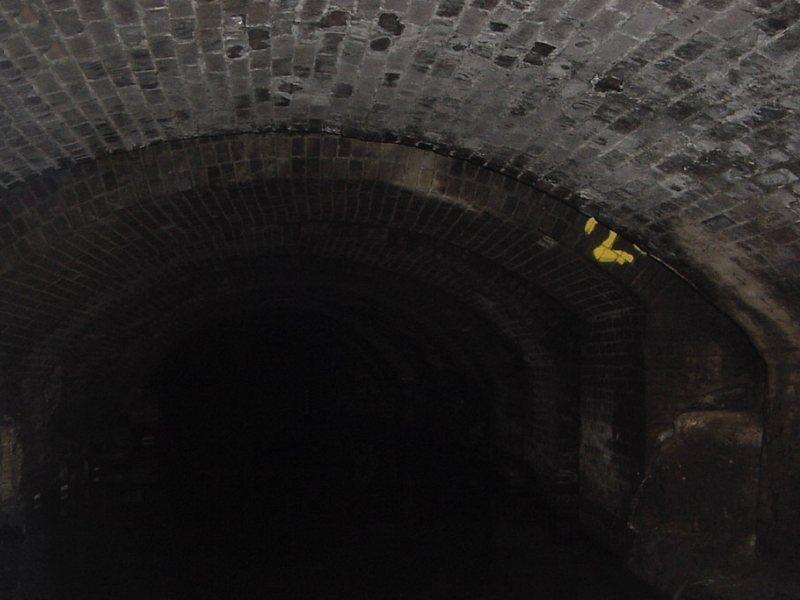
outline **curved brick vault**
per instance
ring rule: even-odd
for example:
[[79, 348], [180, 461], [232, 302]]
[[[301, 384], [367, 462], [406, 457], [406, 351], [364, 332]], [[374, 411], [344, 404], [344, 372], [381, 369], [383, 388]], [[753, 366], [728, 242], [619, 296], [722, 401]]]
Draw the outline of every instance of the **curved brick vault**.
[[[687, 557], [699, 563], [692, 578], [753, 562], [755, 534], [763, 532], [765, 548], [775, 518], [757, 510], [759, 488], [769, 481], [759, 467], [763, 375], [760, 360], [742, 332], [683, 281], [636, 246], [547, 194], [483, 167], [416, 148], [322, 135], [245, 134], [162, 144], [77, 165], [40, 178], [9, 194], [15, 234], [2, 249], [4, 403], [25, 458], [21, 480], [8, 476], [7, 507], [57, 503], [63, 484], [81, 492], [80, 466], [94, 438], [116, 430], [114, 415], [153, 412], [145, 378], [173, 346], [214, 314], [271, 312], [310, 303], [311, 312], [345, 324], [353, 345], [365, 347], [391, 371], [413, 373], [414, 369], [475, 373], [491, 390], [490, 421], [476, 424], [507, 468], [520, 472], [565, 515], [577, 516], [606, 542], [627, 555], [637, 573], [668, 590], [686, 583]], [[457, 402], [442, 402], [443, 419], [451, 424], [478, 419], [486, 398], [469, 413]], [[699, 450], [708, 455], [690, 478], [673, 466]], [[419, 339], [398, 334], [398, 320], [412, 331], [429, 331]], [[662, 488], [673, 498], [664, 511]]]
[[[240, 301], [266, 293], [258, 274], [280, 272], [280, 261], [327, 261], [362, 290], [365, 281], [411, 279], [431, 293], [459, 299], [457, 314], [486, 320], [488, 348], [515, 348], [539, 384], [535, 414], [561, 414], [565, 429], [538, 424], [530, 439], [565, 439], [564, 445], [524, 443], [511, 455], [528, 466], [554, 500], [575, 508], [596, 533], [628, 554], [635, 570], [669, 590], [684, 585], [685, 557], [712, 556], [699, 570], [736, 572], [756, 554], [785, 557], [798, 552], [798, 372], [800, 268], [798, 174], [798, 4], [791, 0], [606, 1], [420, 0], [365, 1], [3, 0], [0, 4], [0, 286], [4, 457], [1, 496], [7, 507], [21, 506], [52, 483], [36, 461], [48, 456], [44, 408], [54, 381], [64, 377], [64, 397], [89, 395], [92, 371], [110, 371], [107, 381], [131, 382], [158, 333], [180, 328], [236, 290]], [[742, 453], [729, 488], [703, 481], [720, 467], [713, 448]], [[553, 384], [572, 369], [581, 373], [578, 391]], [[14, 438], [31, 451], [24, 468], [11, 459]], [[569, 475], [563, 493], [553, 486], [559, 463]], [[744, 499], [729, 515], [725, 494]], [[31, 473], [26, 493], [18, 487], [20, 471]], [[710, 459], [693, 466], [686, 458], [708, 452]], [[729, 316], [717, 312], [692, 286]], [[569, 482], [580, 473], [580, 491]]]

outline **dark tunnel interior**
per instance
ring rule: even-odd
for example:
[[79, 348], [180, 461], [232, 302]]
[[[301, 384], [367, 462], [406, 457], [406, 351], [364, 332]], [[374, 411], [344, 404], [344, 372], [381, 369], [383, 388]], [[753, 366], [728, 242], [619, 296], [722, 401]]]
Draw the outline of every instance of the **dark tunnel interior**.
[[644, 599], [652, 593], [625, 571], [621, 561], [596, 545], [539, 499], [530, 482], [502, 457], [496, 438], [498, 404], [515, 404], [536, 375], [526, 367], [524, 357], [480, 316], [457, 300], [404, 280], [332, 283], [311, 278], [211, 302], [142, 365], [132, 400], [116, 404], [99, 392], [89, 403], [63, 403], [53, 420], [52, 444], [71, 443], [69, 471], [59, 497], [43, 498], [31, 522], [45, 571], [29, 575], [46, 581], [55, 598], [242, 598], [617, 598]]
[[[0, 390], [9, 404], [0, 422], [0, 490], [11, 528], [1, 525], [0, 592], [26, 600], [222, 598], [441, 598], [644, 599], [666, 593], [752, 563], [758, 511], [762, 371], [757, 353], [737, 326], [673, 273], [593, 218], [557, 207], [543, 193], [494, 205], [510, 193], [501, 178], [434, 157], [432, 166], [447, 166], [448, 180], [493, 204], [485, 211], [453, 199], [437, 198], [372, 179], [256, 177], [252, 183], [218, 184], [124, 204], [69, 234], [43, 227], [49, 245], [12, 270], [0, 292], [6, 322], [0, 344], [9, 358]], [[424, 151], [333, 140], [338, 151], [397, 158], [391, 172], [406, 177], [410, 158], [429, 160]], [[302, 136], [291, 141], [291, 152], [328, 148]], [[291, 169], [316, 174], [315, 161], [297, 158]], [[256, 160], [243, 163], [242, 174], [259, 166]]]
[[408, 600], [421, 599], [800, 600], [800, 0], [0, 0], [0, 600]]

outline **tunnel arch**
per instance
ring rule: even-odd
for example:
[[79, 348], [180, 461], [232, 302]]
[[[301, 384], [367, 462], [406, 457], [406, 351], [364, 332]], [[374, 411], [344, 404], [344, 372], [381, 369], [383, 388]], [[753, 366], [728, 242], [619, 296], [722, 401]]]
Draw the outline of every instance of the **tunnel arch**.
[[[219, 288], [246, 289], [258, 269], [237, 280], [237, 264], [258, 263], [258, 257], [328, 259], [349, 262], [392, 274], [389, 281], [407, 277], [440, 288], [479, 313], [551, 378], [548, 385], [580, 372], [578, 389], [556, 403], [555, 422], [550, 424], [552, 466], [539, 471], [554, 500], [580, 511], [582, 520], [617, 548], [630, 547], [629, 524], [645, 546], [652, 531], [668, 531], [685, 518], [680, 509], [653, 517], [651, 485], [676, 485], [662, 463], [663, 433], [679, 415], [706, 408], [752, 433], [743, 443], [744, 466], [734, 474], [744, 500], [739, 514], [748, 524], [744, 534], [729, 526], [715, 553], [751, 556], [750, 535], [755, 528], [752, 441], [760, 430], [760, 371], [755, 354], [744, 335], [685, 283], [631, 243], [555, 199], [497, 173], [419, 149], [329, 136], [247, 134], [164, 144], [79, 165], [38, 180], [15, 194], [30, 201], [15, 222], [20, 235], [3, 247], [5, 324], [3, 351], [18, 379], [7, 382], [22, 423], [47, 396], [41, 388], [73, 360], [89, 375], [118, 349], [119, 363], [126, 363], [125, 322], [142, 339], [172, 317], [171, 299], [202, 297], [204, 280], [217, 273]], [[675, 561], [684, 566], [671, 550], [640, 550], [639, 570], [655, 580], [653, 563]], [[90, 330], [102, 323], [103, 331], [120, 332], [118, 339], [92, 339]], [[691, 439], [707, 425], [702, 420], [677, 432]], [[623, 253], [623, 261], [599, 261], [597, 250]], [[163, 312], [148, 331], [136, 317]], [[579, 366], [564, 357], [581, 347]], [[688, 398], [675, 398], [678, 380]]]
[[[338, 179], [390, 180], [400, 189], [483, 207], [528, 229], [537, 222], [541, 232], [522, 242], [520, 257], [537, 244], [574, 249], [589, 261], [600, 244], [615, 231], [665, 263], [741, 326], [758, 350], [755, 354], [739, 331], [672, 278], [638, 259], [634, 265], [599, 265], [611, 279], [633, 289], [644, 307], [642, 356], [647, 410], [647, 465], [664, 452], [659, 434], [671, 430], [685, 441], [690, 422], [675, 417], [720, 408], [752, 413], [763, 427], [763, 457], [760, 472], [758, 551], [768, 561], [791, 559], [785, 573], [797, 571], [800, 518], [800, 399], [800, 319], [799, 220], [797, 8], [794, 0], [574, 0], [296, 0], [195, 2], [186, 0], [6, 0], [0, 4], [0, 260], [6, 314], [0, 315], [2, 406], [21, 406], [16, 380], [26, 376], [49, 394], [59, 386], [54, 364], [19, 367], [33, 332], [59, 326], [51, 310], [86, 280], [83, 264], [100, 264], [71, 245], [59, 258], [44, 258], [52, 241], [136, 198], [207, 186], [208, 179], [248, 177], [243, 157], [282, 156], [267, 179], [295, 175], [289, 156], [299, 157], [298, 169], [318, 168], [303, 139], [337, 148], [326, 169], [339, 169]], [[3, 506], [15, 506], [20, 456], [14, 434], [19, 416], [5, 414], [1, 425]], [[359, 160], [335, 137], [354, 138], [355, 153], [401, 155], [389, 176], [386, 162]], [[120, 229], [120, 238], [96, 238], [92, 251], [110, 261], [129, 234]], [[55, 187], [64, 186], [64, 216], [52, 214]], [[94, 197], [107, 186], [120, 189], [104, 201], [80, 205], [80, 198]], [[602, 221], [592, 235], [580, 233], [588, 216]], [[632, 254], [633, 247], [619, 237], [614, 250]], [[197, 137], [215, 138], [218, 144], [197, 145]], [[396, 150], [395, 144], [437, 153]], [[760, 593], [759, 576], [747, 584]], [[66, 254], [80, 261], [68, 268]], [[190, 148], [206, 148], [195, 158]]]

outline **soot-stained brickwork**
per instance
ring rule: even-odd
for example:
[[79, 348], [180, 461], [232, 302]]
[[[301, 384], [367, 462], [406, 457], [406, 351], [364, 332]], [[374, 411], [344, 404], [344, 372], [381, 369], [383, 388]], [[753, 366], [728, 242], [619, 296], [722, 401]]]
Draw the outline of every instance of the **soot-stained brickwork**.
[[[14, 344], [38, 343], [34, 360], [18, 370], [37, 382], [69, 354], [82, 357], [69, 371], [101, 372], [134, 362], [130, 350], [137, 342], [147, 354], [160, 327], [171, 320], [183, 303], [211, 295], [213, 288], [201, 282], [215, 270], [196, 266], [197, 261], [223, 261], [228, 254], [250, 256], [301, 253], [342, 258], [377, 266], [436, 284], [459, 297], [473, 300], [539, 368], [532, 385], [555, 403], [559, 377], [549, 376], [548, 356], [536, 347], [544, 343], [563, 355], [574, 348], [572, 317], [551, 299], [557, 296], [588, 322], [582, 331], [603, 331], [610, 338], [623, 328], [607, 325], [639, 304], [634, 295], [579, 254], [565, 253], [553, 236], [579, 239], [588, 251], [597, 243], [585, 235], [580, 215], [570, 215], [538, 193], [496, 174], [418, 150], [325, 137], [246, 136], [220, 140], [164, 145], [127, 157], [112, 157], [92, 173], [80, 166], [47, 182], [51, 194], [39, 206], [50, 213], [37, 225], [38, 215], [30, 211], [19, 219], [30, 227], [25, 238], [7, 246], [8, 289], [7, 356], [28, 355]], [[512, 435], [508, 447], [534, 459], [548, 473], [564, 464], [564, 485], [574, 488], [576, 447], [553, 451], [571, 436], [560, 436], [557, 413], [522, 406], [498, 415]], [[623, 491], [603, 501], [620, 518], [642, 472], [630, 448], [631, 460], [614, 460], [616, 453], [602, 436], [588, 439], [584, 452], [593, 453], [604, 467], [590, 474], [602, 486], [608, 472], [618, 472]], [[514, 189], [546, 210], [536, 213], [539, 231], [533, 233], [521, 225], [534, 206], [515, 207]], [[619, 345], [612, 359], [603, 351], [587, 356], [587, 364], [616, 360], [639, 347]], [[606, 402], [622, 402], [636, 387], [613, 384]], [[34, 292], [29, 283], [59, 279], [56, 288]], [[641, 430], [618, 422], [618, 435], [641, 436]], [[177, 275], [188, 268], [199, 275], [188, 283]], [[24, 297], [38, 299], [27, 311], [16, 305]], [[459, 202], [435, 200], [433, 194], [457, 195]], [[538, 436], [525, 441], [524, 425], [527, 421]], [[151, 330], [144, 318], [164, 315]], [[105, 242], [116, 239], [113, 251], [101, 250]], [[393, 180], [405, 181], [405, 190], [387, 184]], [[484, 209], [463, 211], [463, 201]], [[426, 198], [409, 191], [408, 185], [425, 191]], [[608, 422], [612, 410], [597, 417]], [[513, 274], [505, 284], [502, 272]], [[510, 219], [518, 211], [519, 225]], [[544, 448], [536, 439], [550, 440]]]
[[[704, 573], [720, 568], [733, 546], [741, 565], [752, 559], [756, 499], [765, 469], [754, 478], [762, 402], [760, 369], [738, 370], [758, 358], [743, 333], [675, 274], [617, 233], [526, 183], [468, 161], [401, 144], [372, 142], [332, 135], [234, 134], [161, 143], [48, 172], [6, 192], [4, 208], [9, 221], [0, 228], [0, 312], [2, 316], [3, 406], [19, 423], [30, 470], [14, 502], [34, 507], [36, 495], [58, 491], [60, 453], [81, 456], [80, 440], [63, 432], [104, 430], [111, 407], [126, 404], [127, 392], [109, 403], [109, 390], [137, 390], [139, 380], [175, 340], [210, 315], [275, 294], [274, 282], [298, 280], [305, 286], [316, 268], [338, 283], [354, 280], [366, 306], [381, 306], [382, 318], [419, 323], [455, 355], [464, 354], [496, 387], [490, 408], [494, 451], [511, 472], [527, 474], [533, 486], [568, 515], [579, 514], [582, 521], [619, 552], [635, 548], [639, 573], [668, 591], [676, 586], [674, 572], [660, 573], [659, 563], [678, 570], [670, 548], [689, 558], [703, 554], [705, 537], [723, 531], [731, 543], [716, 545]], [[697, 474], [719, 462], [731, 442], [744, 459], [724, 477], [741, 498], [742, 514], [729, 515], [721, 498], [711, 493]], [[681, 510], [661, 513], [656, 488], [682, 499], [702, 493], [707, 522], [691, 522]], [[749, 422], [754, 430], [745, 443], [723, 435], [709, 435], [706, 455], [696, 451], [705, 427]], [[385, 327], [347, 317], [387, 357], [393, 325]], [[453, 323], [472, 322], [476, 313], [500, 343], [469, 342]], [[401, 292], [404, 281], [435, 290], [435, 300], [416, 303]], [[396, 353], [401, 364], [416, 353], [435, 364], [439, 359], [416, 343]], [[681, 479], [671, 467], [678, 459], [692, 462], [692, 476]]]
[[798, 29], [796, 1], [753, 0], [618, 1], [490, 0], [303, 0], [195, 2], [188, 0], [33, 0], [4, 0], [0, 6], [0, 75], [4, 92], [0, 101], [0, 181], [6, 187], [74, 161], [167, 140], [237, 131], [286, 130], [324, 131], [417, 144], [477, 160], [562, 197], [611, 224], [682, 271], [737, 315], [753, 336], [772, 348], [796, 348], [800, 267], [797, 134]]

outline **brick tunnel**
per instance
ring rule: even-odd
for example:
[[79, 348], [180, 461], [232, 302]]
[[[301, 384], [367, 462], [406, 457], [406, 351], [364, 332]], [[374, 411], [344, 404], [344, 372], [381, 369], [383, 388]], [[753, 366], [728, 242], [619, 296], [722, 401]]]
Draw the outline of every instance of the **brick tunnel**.
[[800, 597], [800, 334], [800, 247], [798, 89], [799, 3], [762, 0], [635, 1], [399, 0], [146, 0], [0, 0], [0, 597], [37, 600], [85, 598], [584, 598], [783, 599]]

